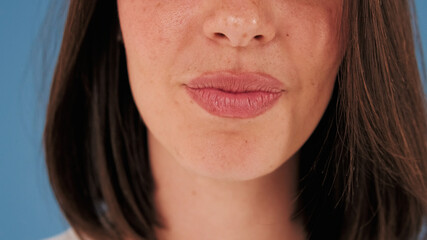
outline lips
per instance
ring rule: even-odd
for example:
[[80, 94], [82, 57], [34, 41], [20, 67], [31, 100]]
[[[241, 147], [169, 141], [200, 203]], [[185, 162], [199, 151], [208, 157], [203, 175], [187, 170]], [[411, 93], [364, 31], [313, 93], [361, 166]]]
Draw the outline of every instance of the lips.
[[208, 73], [201, 76], [190, 81], [186, 86], [187, 93], [198, 105], [211, 114], [216, 116], [230, 118], [253, 118], [262, 114], [272, 108], [283, 93], [283, 84], [276, 79], [266, 74], [260, 73], [244, 73], [222, 72], [217, 72], [213, 73]]

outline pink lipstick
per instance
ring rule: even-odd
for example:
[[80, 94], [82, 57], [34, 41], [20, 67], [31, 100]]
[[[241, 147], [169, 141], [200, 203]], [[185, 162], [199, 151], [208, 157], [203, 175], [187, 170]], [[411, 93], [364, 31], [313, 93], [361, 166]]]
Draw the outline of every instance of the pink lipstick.
[[187, 92], [194, 101], [201, 107], [211, 114], [222, 117], [235, 118], [253, 118], [262, 114], [273, 107], [284, 91], [282, 83], [276, 79], [266, 74], [260, 73], [245, 73], [223, 72], [216, 72], [212, 73], [207, 73], [190, 81], [186, 86]]

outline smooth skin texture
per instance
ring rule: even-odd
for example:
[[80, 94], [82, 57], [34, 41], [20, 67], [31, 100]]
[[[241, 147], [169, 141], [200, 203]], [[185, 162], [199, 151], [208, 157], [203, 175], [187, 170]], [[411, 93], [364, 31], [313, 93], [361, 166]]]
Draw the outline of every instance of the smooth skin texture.
[[[297, 190], [298, 151], [314, 130], [323, 114], [330, 99], [343, 52], [343, 44], [340, 36], [342, 0], [124, 0], [118, 0], [120, 23], [126, 52], [131, 91], [140, 114], [147, 127], [151, 166], [156, 185], [156, 206], [167, 228], [155, 230], [160, 240], [209, 239], [215, 240], [304, 239], [304, 230], [298, 220], [292, 221], [290, 217], [293, 211]], [[284, 83], [285, 92], [274, 107], [262, 115], [249, 119], [223, 118], [211, 115], [194, 102], [185, 91], [185, 84], [204, 73], [224, 70], [238, 72], [260, 72], [269, 74]]]

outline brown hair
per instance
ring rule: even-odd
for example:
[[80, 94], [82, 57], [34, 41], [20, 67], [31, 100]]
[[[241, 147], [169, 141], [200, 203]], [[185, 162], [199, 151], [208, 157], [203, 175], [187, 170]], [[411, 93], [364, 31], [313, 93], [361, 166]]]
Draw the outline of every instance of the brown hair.
[[[416, 239], [427, 212], [427, 126], [426, 103], [418, 69], [413, 35], [416, 31], [413, 2], [402, 0], [387, 1], [375, 0], [344, 0], [345, 23], [347, 47], [338, 75], [332, 99], [322, 119], [310, 138], [301, 149], [299, 184], [300, 194], [298, 211], [294, 214], [303, 218], [309, 239], [384, 239]], [[77, 232], [95, 239], [120, 239], [130, 236], [140, 239], [156, 239], [152, 227], [162, 224], [157, 218], [153, 202], [154, 183], [150, 170], [146, 137], [146, 128], [133, 101], [128, 80], [124, 47], [117, 37], [120, 30], [118, 20], [116, 1], [97, 1], [71, 0], [61, 48], [52, 84], [44, 136], [46, 159], [50, 181], [57, 199], [68, 221]]]

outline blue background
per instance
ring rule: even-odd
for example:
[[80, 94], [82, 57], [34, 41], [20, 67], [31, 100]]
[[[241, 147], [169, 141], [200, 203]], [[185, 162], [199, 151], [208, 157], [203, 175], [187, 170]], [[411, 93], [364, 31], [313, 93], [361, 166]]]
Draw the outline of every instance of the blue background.
[[[42, 76], [50, 76], [50, 69], [40, 70], [43, 62], [41, 58], [37, 57], [40, 47], [50, 43], [49, 48], [54, 50], [45, 59], [53, 64], [58, 47], [58, 42], [43, 42], [43, 38], [39, 40], [40, 33], [39, 29], [45, 19], [46, 13], [58, 12], [55, 8], [48, 11], [49, 1], [45, 0], [16, 0], [12, 1], [2, 0], [0, 4], [0, 240], [21, 240], [42, 239], [56, 234], [65, 230], [68, 226], [65, 220], [63, 219], [50, 189], [45, 171], [41, 139], [45, 112], [45, 107], [48, 94], [49, 84]], [[427, 49], [427, 0], [416, 0], [420, 31], [424, 49]], [[62, 27], [61, 21], [56, 21], [57, 25], [47, 25], [47, 27]], [[60, 39], [61, 34], [59, 30], [53, 33]], [[60, 20], [66, 15], [52, 16]]]

